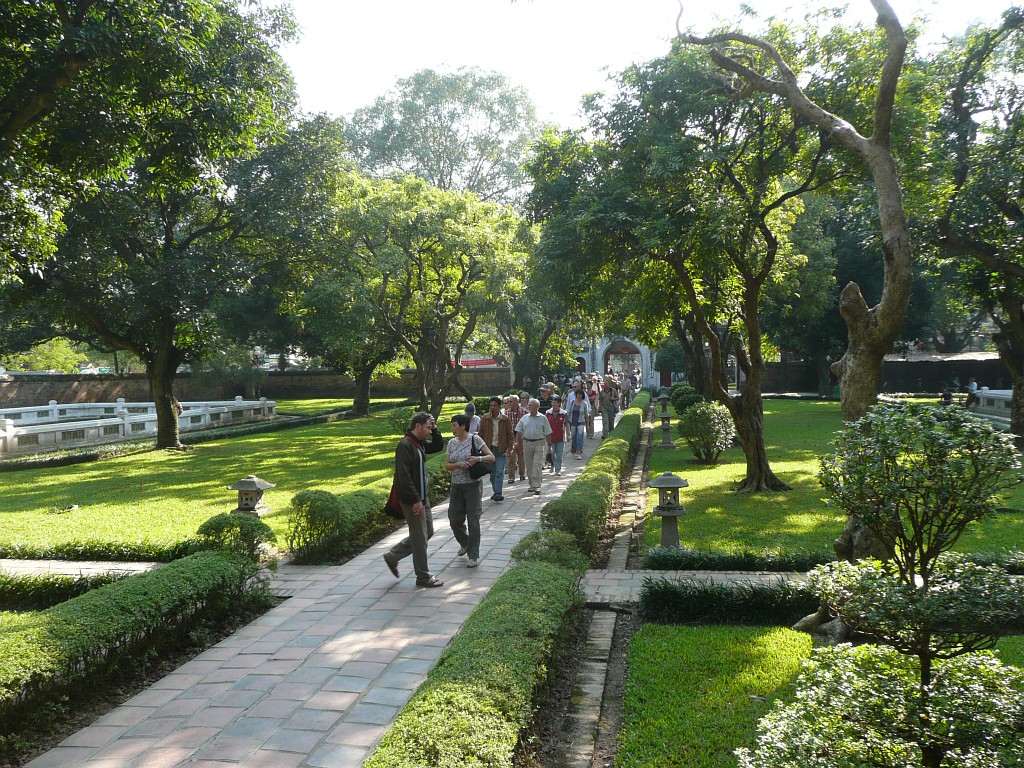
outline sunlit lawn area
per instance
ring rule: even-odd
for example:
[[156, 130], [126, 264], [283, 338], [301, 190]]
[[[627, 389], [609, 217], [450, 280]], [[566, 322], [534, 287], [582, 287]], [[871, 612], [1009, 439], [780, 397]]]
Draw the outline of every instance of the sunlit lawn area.
[[[200, 524], [213, 515], [235, 508], [236, 494], [226, 488], [251, 473], [277, 485], [265, 493], [265, 501], [273, 512], [263, 519], [281, 536], [286, 532], [286, 508], [295, 494], [312, 487], [340, 493], [390, 476], [394, 446], [400, 436], [387, 412], [370, 417], [205, 443], [187, 452], [155, 451], [104, 461], [59, 468], [5, 473], [0, 498], [0, 544], [20, 543], [41, 546], [80, 541], [130, 542], [134, 541], [177, 542], [192, 537]], [[452, 404], [445, 409], [446, 418], [462, 409]], [[448, 431], [442, 415], [441, 429]]]
[[[737, 765], [732, 751], [741, 746], [753, 746], [757, 722], [775, 699], [791, 700], [800, 663], [811, 654], [811, 637], [781, 627], [703, 627], [646, 625], [630, 640], [629, 667], [616, 768], [726, 768]], [[997, 647], [1002, 661], [1020, 667], [1024, 662], [1024, 637], [1016, 636], [1003, 638]]]
[[[285, 399], [275, 400], [277, 413], [289, 415], [309, 416], [348, 410], [353, 407], [353, 399], [324, 398], [322, 399]], [[391, 405], [396, 405], [406, 402], [405, 398], [397, 397], [395, 398], [373, 398], [372, 403], [374, 408], [385, 408]]]
[[[845, 520], [842, 514], [824, 504], [824, 494], [817, 480], [819, 457], [827, 452], [836, 432], [843, 426], [838, 402], [771, 399], [765, 401], [765, 430], [769, 460], [776, 475], [794, 488], [790, 492], [741, 495], [729, 490], [746, 474], [743, 452], [737, 447], [724, 452], [719, 466], [710, 467], [697, 463], [681, 438], [674, 450], [653, 448], [650, 457], [650, 476], [670, 470], [687, 480], [690, 486], [680, 493], [688, 514], [679, 520], [680, 541], [683, 547], [715, 552], [817, 550], [831, 550], [831, 541], [842, 532]], [[969, 529], [957, 548], [968, 552], [996, 552], [1024, 548], [1024, 485], [1016, 485], [1000, 503], [1014, 512], [1000, 512]], [[644, 544], [649, 548], [660, 542], [660, 518], [648, 515], [644, 525]], [[657, 505], [657, 491], [649, 490], [648, 509]]]

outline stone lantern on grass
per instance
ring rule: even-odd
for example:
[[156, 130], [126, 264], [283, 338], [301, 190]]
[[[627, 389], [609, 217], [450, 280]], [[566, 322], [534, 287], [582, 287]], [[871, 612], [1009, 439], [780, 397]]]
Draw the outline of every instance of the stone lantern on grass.
[[276, 485], [261, 479], [253, 475], [249, 475], [227, 489], [238, 491], [238, 506], [231, 513], [248, 514], [259, 517], [270, 510], [263, 503], [264, 490], [276, 487]]
[[679, 503], [679, 490], [688, 486], [687, 481], [670, 472], [665, 472], [648, 482], [649, 487], [658, 488], [659, 502], [651, 513], [662, 518], [660, 547], [680, 548], [678, 530], [678, 518], [686, 513], [686, 509]]
[[672, 437], [672, 417], [668, 409], [669, 397], [667, 394], [663, 394], [658, 398], [663, 408], [658, 415], [662, 421], [661, 427], [663, 434], [661, 443], [656, 447], [663, 448], [674, 448], [676, 447]]

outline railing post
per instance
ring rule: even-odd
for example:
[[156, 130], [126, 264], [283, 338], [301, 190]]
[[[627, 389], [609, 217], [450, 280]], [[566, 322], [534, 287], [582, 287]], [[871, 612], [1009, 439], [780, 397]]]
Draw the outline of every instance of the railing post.
[[11, 419], [2, 419], [0, 422], [0, 453], [13, 453], [15, 445], [15, 422]]

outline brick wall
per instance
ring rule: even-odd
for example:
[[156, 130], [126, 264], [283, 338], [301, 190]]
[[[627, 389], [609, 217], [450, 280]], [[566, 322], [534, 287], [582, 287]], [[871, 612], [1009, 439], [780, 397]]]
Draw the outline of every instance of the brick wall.
[[[62, 403], [93, 402], [112, 402], [121, 397], [128, 401], [143, 402], [152, 400], [148, 379], [143, 373], [121, 376], [101, 375], [19, 374], [0, 381], [0, 407], [26, 407], [44, 404], [52, 400]], [[354, 395], [354, 386], [351, 378], [328, 372], [286, 372], [268, 372], [257, 392], [246, 392], [243, 387], [224, 382], [204, 384], [187, 374], [179, 375], [175, 383], [175, 395], [182, 401], [233, 399], [237, 394], [245, 397], [264, 396], [269, 399], [348, 398]], [[500, 394], [508, 389], [510, 376], [508, 367], [507, 368], [465, 369], [462, 380], [474, 395]], [[384, 379], [374, 384], [370, 394], [379, 397], [412, 397], [415, 390], [413, 372], [409, 370], [396, 377]]]

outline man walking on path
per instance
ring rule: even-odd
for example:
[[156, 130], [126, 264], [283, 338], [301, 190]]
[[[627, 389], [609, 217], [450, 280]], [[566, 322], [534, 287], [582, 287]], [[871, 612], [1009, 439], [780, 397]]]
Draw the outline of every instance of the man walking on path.
[[517, 446], [522, 446], [525, 465], [529, 482], [528, 492], [540, 495], [541, 489], [544, 457], [548, 448], [553, 431], [547, 417], [539, 413], [539, 402], [535, 397], [528, 400], [529, 412], [519, 420], [516, 426]]
[[382, 557], [394, 577], [399, 578], [397, 562], [412, 554], [417, 587], [441, 587], [444, 583], [433, 576], [429, 570], [427, 555], [427, 541], [435, 534], [428, 494], [428, 479], [426, 463], [426, 455], [444, 450], [445, 444], [432, 415], [420, 412], [412, 418], [410, 427], [396, 448], [393, 485], [408, 527], [409, 535], [395, 545]]
[[614, 420], [618, 407], [619, 395], [619, 391], [613, 376], [609, 374], [605, 377], [604, 386], [601, 391], [599, 398], [602, 421], [602, 439], [605, 439], [614, 427]]
[[[509, 485], [514, 484], [516, 472], [518, 468], [520, 482], [525, 479], [526, 469], [524, 462], [523, 445], [517, 440], [510, 452], [508, 461]], [[506, 414], [514, 432], [520, 419], [526, 415], [526, 411], [521, 406], [519, 396], [514, 394], [510, 396], [510, 404], [506, 410]]]
[[489, 412], [481, 417], [479, 435], [490, 448], [496, 459], [495, 465], [491, 474], [492, 495], [491, 500], [499, 502], [504, 499], [502, 494], [504, 477], [508, 455], [513, 449], [514, 438], [511, 424], [507, 416], [501, 412], [501, 400], [497, 397], [492, 397], [489, 402]]

